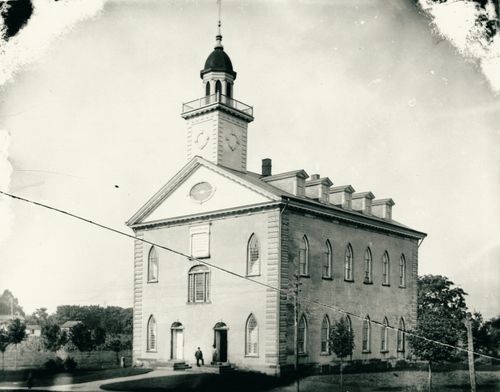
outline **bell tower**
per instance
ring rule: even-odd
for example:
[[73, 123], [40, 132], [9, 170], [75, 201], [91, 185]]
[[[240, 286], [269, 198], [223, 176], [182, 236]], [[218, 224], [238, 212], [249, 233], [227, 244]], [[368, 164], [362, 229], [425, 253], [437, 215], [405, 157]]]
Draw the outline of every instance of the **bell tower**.
[[234, 99], [234, 83], [236, 75], [229, 57], [222, 46], [221, 24], [219, 15], [218, 32], [214, 49], [208, 57], [203, 68], [200, 73], [203, 85], [203, 91], [204, 95], [200, 98], [183, 104], [181, 116], [187, 121], [187, 156], [188, 160], [196, 156], [200, 156], [216, 164], [240, 171], [246, 171], [247, 153], [247, 126], [253, 119], [253, 108]]

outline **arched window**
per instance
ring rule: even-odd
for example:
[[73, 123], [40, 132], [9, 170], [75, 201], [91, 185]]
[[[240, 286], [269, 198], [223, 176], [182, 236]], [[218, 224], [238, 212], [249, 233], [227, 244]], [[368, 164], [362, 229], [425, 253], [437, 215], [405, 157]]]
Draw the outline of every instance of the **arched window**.
[[227, 82], [226, 88], [227, 92], [226, 90], [226, 95], [231, 98], [232, 98], [232, 84], [231, 82]]
[[367, 317], [363, 320], [362, 335], [362, 351], [365, 352], [370, 352], [370, 348], [371, 344], [370, 339], [371, 341], [371, 329], [370, 320], [369, 316], [365, 316]]
[[309, 271], [309, 244], [306, 236], [304, 235], [302, 239], [301, 244], [299, 250], [299, 275], [306, 276], [308, 275]]
[[387, 252], [388, 251], [385, 251], [382, 260], [382, 284], [385, 285], [389, 285], [390, 283], [390, 275], [389, 273], [390, 269], [390, 265], [389, 256]]
[[364, 283], [371, 283], [372, 281], [372, 255], [371, 251], [369, 247], [365, 250], [364, 259], [364, 271], [365, 269]]
[[305, 316], [303, 315], [299, 321], [298, 325], [297, 334], [297, 346], [298, 352], [299, 354], [303, 354], [307, 352], [307, 333], [308, 335], [307, 326], [307, 322]]
[[321, 353], [324, 354], [330, 354], [329, 341], [330, 327], [330, 323], [329, 319], [327, 315], [325, 315], [322, 322], [321, 329]]
[[245, 354], [247, 355], [254, 356], [258, 355], [258, 325], [255, 316], [251, 313], [247, 320], [246, 325], [246, 339]]
[[348, 281], [353, 281], [353, 252], [352, 248], [350, 244], [348, 244], [345, 253], [344, 274], [344, 279]]
[[203, 265], [198, 265], [191, 268], [188, 274], [188, 302], [210, 302], [210, 272], [207, 266]]
[[209, 96], [210, 94], [210, 83], [211, 82], [207, 81], [206, 86], [206, 96]]
[[405, 326], [404, 319], [401, 317], [398, 328], [397, 337], [397, 351], [400, 352], [404, 352], [405, 350]]
[[400, 258], [399, 269], [399, 286], [401, 287], [405, 287], [406, 285], [406, 261], [403, 253]]
[[388, 350], [388, 328], [389, 324], [387, 318], [384, 318], [383, 324], [381, 328], [381, 352], [387, 352]]
[[217, 80], [215, 86], [215, 93], [217, 94], [221, 94], [222, 92], [222, 86], [220, 80]]
[[148, 321], [147, 328], [147, 351], [156, 351], [157, 349], [157, 330], [155, 318], [151, 315]]
[[350, 315], [346, 315], [345, 320], [347, 324], [349, 332], [352, 333], [352, 325], [351, 320], [349, 316]]
[[332, 276], [332, 249], [331, 244], [329, 240], [327, 240], [325, 246], [325, 252], [323, 256], [323, 278], [331, 278]]
[[152, 246], [149, 252], [148, 257], [148, 282], [157, 282], [158, 280], [158, 257], [157, 252], [154, 246]]
[[252, 234], [248, 242], [247, 247], [247, 275], [260, 275], [260, 247], [258, 239], [256, 235]]

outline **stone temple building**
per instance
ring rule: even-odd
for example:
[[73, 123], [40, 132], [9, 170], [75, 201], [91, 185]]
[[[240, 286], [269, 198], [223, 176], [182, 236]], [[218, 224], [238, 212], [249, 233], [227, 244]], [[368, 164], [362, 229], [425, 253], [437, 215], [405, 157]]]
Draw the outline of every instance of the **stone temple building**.
[[[222, 38], [219, 32], [214, 50], [210, 53], [201, 72], [203, 97], [183, 104], [182, 114], [187, 126], [187, 163], [126, 222], [136, 235], [134, 259], [134, 300], [133, 351], [134, 360], [150, 366], [161, 366], [184, 361], [193, 364], [197, 346], [203, 351], [206, 365], [212, 361], [271, 374], [280, 374], [294, 364], [296, 347], [300, 364], [325, 365], [336, 359], [328, 344], [329, 329], [335, 320], [346, 317], [356, 338], [353, 359], [367, 360], [378, 358], [385, 360], [404, 358], [407, 350], [404, 334], [386, 326], [404, 331], [415, 326], [416, 318], [418, 247], [425, 234], [392, 220], [393, 199], [378, 199], [369, 191], [358, 192], [350, 185], [334, 185], [330, 179], [299, 169], [283, 173], [273, 173], [271, 159], [263, 159], [261, 173], [247, 171], [247, 125], [254, 120], [252, 107], [235, 99], [235, 82], [237, 74], [221, 43]], [[302, 302], [297, 327], [288, 292], [295, 280], [299, 274], [302, 298], [312, 299], [352, 313], [348, 316], [333, 308]]]

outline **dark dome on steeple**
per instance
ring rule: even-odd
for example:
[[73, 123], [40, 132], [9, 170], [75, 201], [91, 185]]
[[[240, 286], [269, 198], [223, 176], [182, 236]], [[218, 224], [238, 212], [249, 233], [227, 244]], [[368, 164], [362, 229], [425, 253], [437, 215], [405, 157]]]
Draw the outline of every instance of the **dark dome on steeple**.
[[222, 45], [216, 47], [208, 57], [205, 63], [204, 69], [200, 73], [202, 79], [207, 72], [224, 72], [236, 77], [236, 73], [233, 69], [232, 63], [227, 53], [223, 50]]

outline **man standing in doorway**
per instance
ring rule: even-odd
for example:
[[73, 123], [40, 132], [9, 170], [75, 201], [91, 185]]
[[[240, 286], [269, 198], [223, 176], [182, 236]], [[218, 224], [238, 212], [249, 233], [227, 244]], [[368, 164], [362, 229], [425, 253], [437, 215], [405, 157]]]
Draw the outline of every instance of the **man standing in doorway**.
[[198, 347], [196, 352], [195, 353], [196, 363], [199, 368], [200, 364], [200, 360], [201, 361], [201, 365], [205, 365], [204, 364], [203, 354], [200, 348], [201, 347]]

